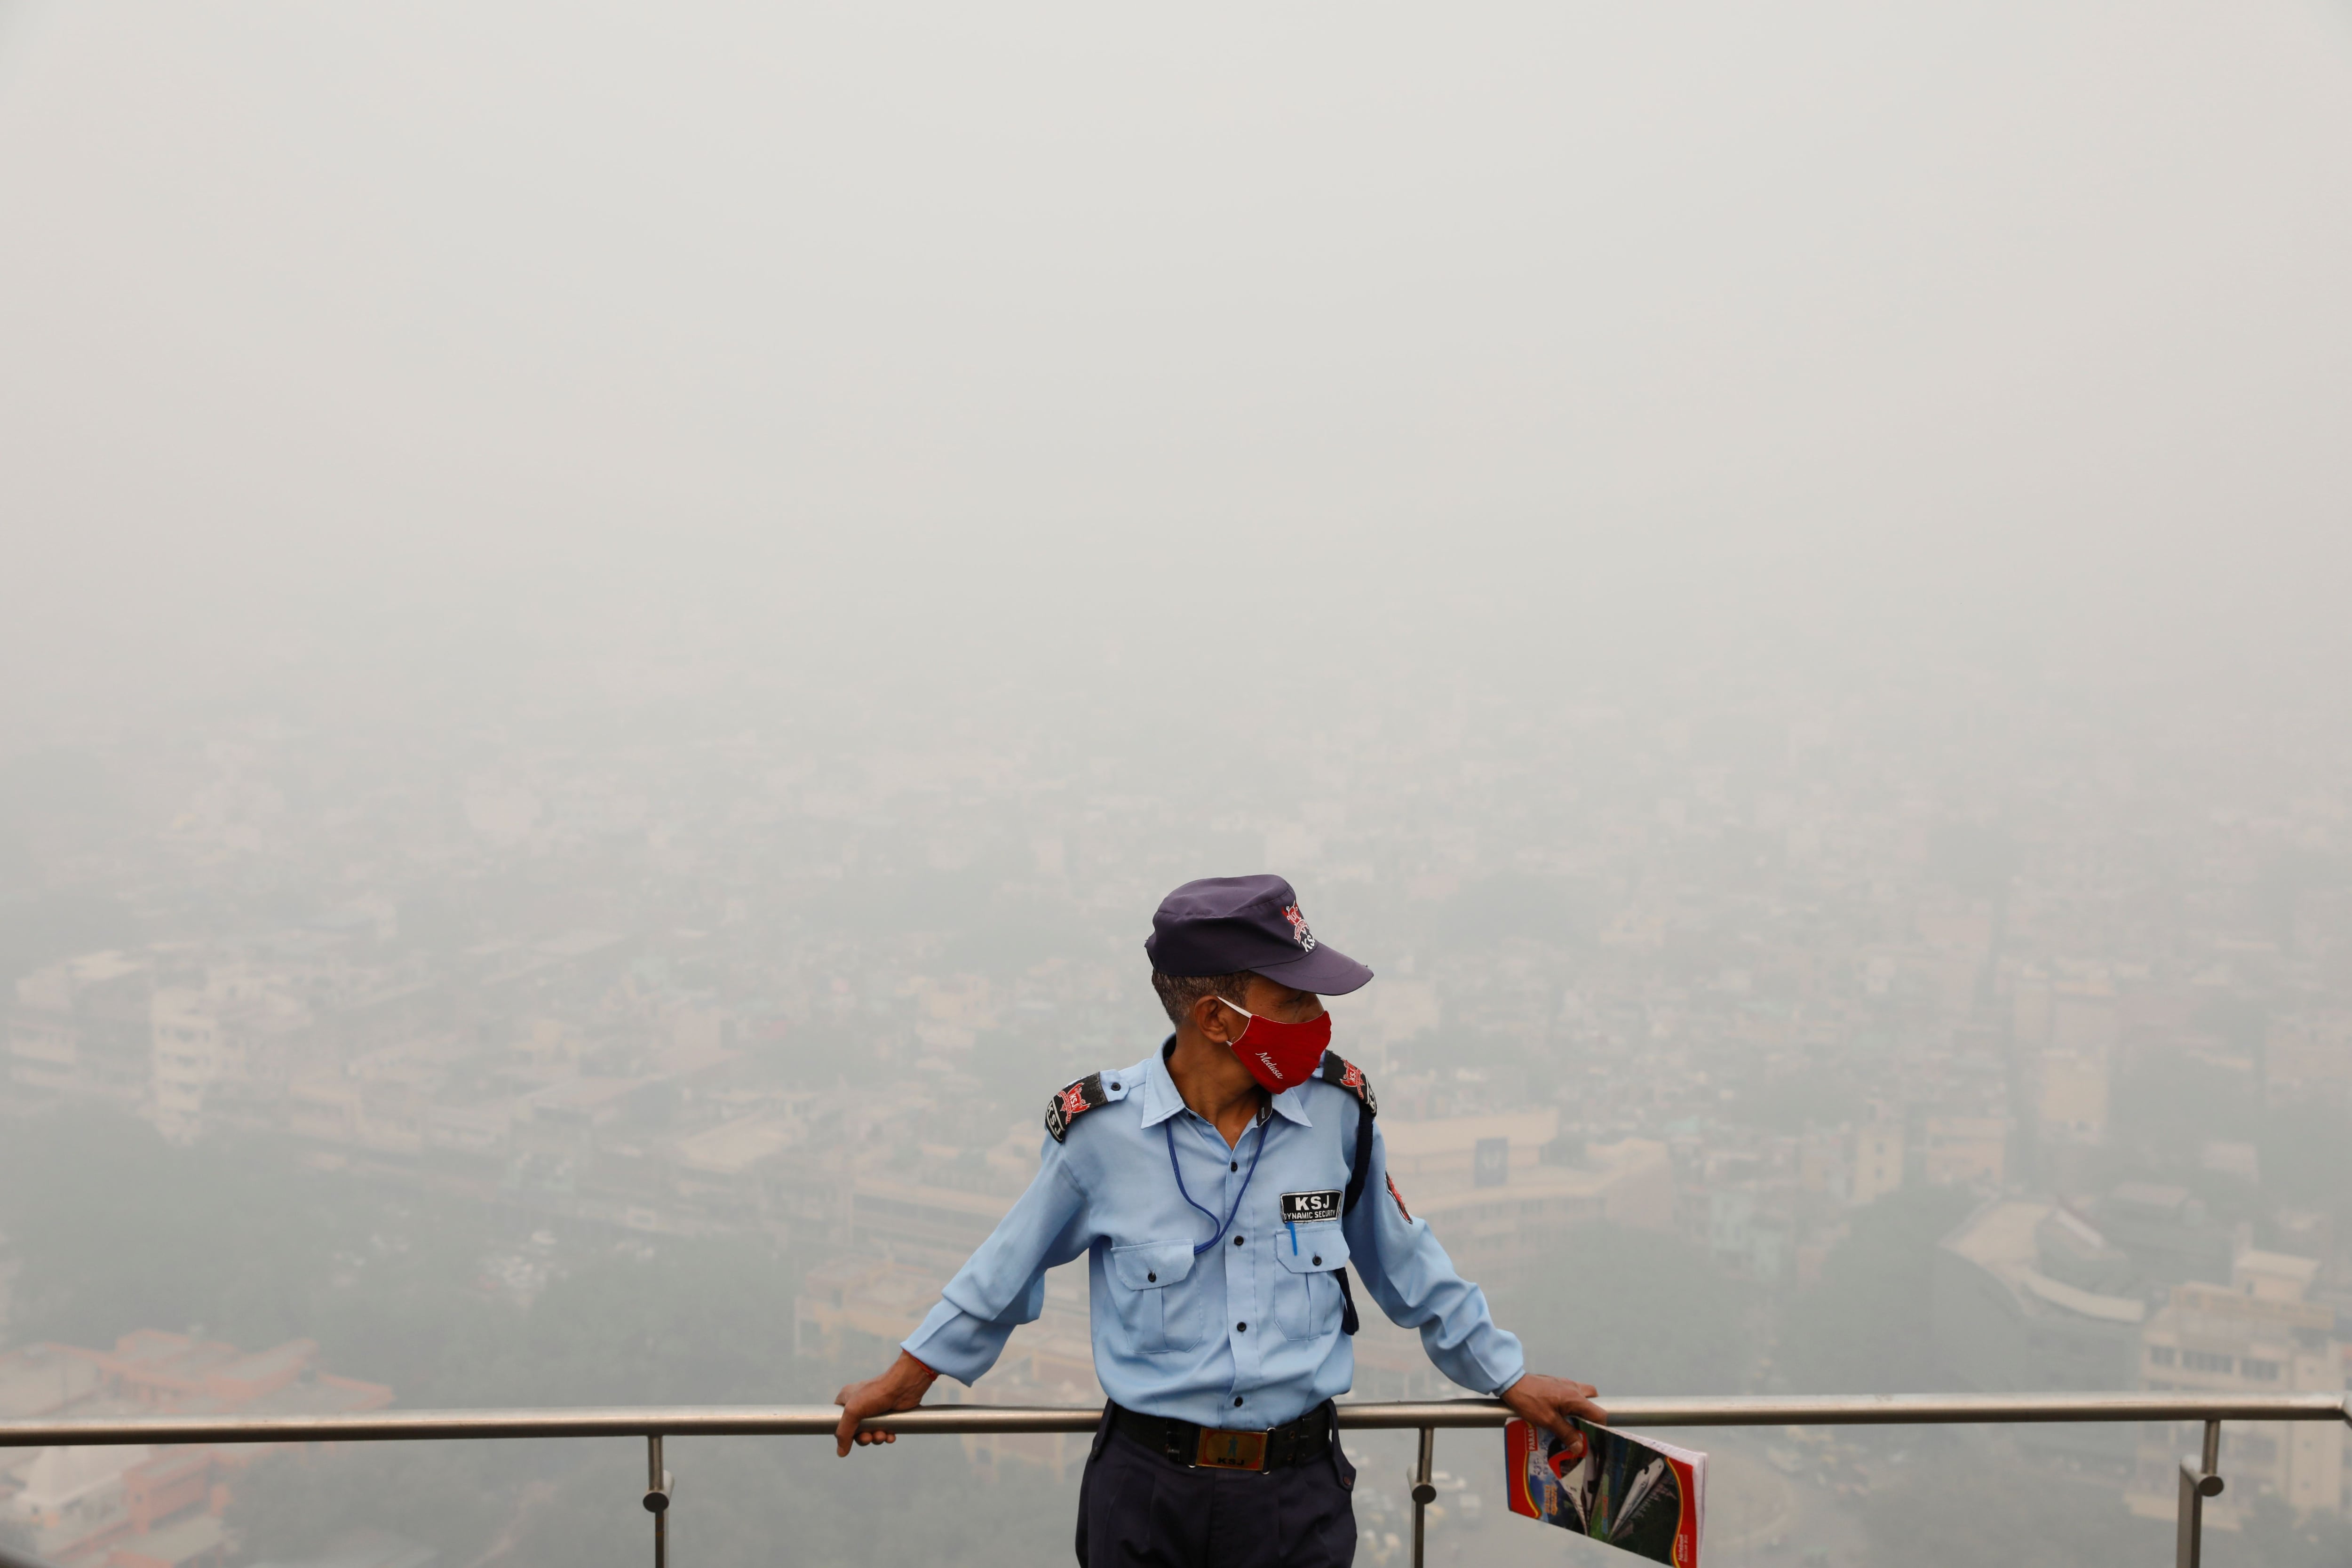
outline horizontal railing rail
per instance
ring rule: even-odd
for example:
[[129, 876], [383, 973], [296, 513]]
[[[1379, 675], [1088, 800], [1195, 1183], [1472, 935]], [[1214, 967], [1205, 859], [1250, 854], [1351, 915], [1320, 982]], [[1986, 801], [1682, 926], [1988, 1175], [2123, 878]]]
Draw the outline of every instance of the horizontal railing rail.
[[[509, 1409], [397, 1410], [318, 1415], [154, 1415], [88, 1419], [0, 1421], [0, 1447], [139, 1444], [218, 1444], [677, 1436], [832, 1436], [841, 1416], [833, 1405], [718, 1406], [686, 1405]], [[2344, 1394], [2242, 1394], [2088, 1393], [2029, 1394], [1926, 1394], [1607, 1398], [1612, 1424], [1626, 1427], [1662, 1426], [2351, 1420]], [[1102, 1407], [943, 1405], [865, 1420], [864, 1428], [904, 1434], [964, 1435], [1092, 1432]], [[1462, 1400], [1392, 1403], [1341, 1401], [1336, 1406], [1342, 1429], [1475, 1428], [1499, 1426], [1513, 1414], [1500, 1400]]]
[[[156, 1415], [85, 1419], [0, 1421], [0, 1448], [57, 1446], [362, 1442], [480, 1439], [635, 1437], [648, 1443], [648, 1482], [643, 1504], [654, 1515], [656, 1568], [665, 1568], [671, 1476], [663, 1465], [662, 1440], [674, 1436], [834, 1436], [841, 1415], [836, 1405], [690, 1406], [415, 1410], [306, 1415]], [[2352, 1421], [2344, 1394], [2080, 1393], [2026, 1394], [1921, 1394], [1612, 1398], [1606, 1401], [1613, 1425], [1624, 1427], [2150, 1422], [2194, 1422], [2204, 1426], [2201, 1452], [2180, 1461], [2177, 1568], [2198, 1568], [2203, 1500], [2220, 1493], [2219, 1445], [2222, 1422]], [[1498, 1426], [1513, 1415], [1499, 1400], [1339, 1403], [1342, 1430], [1416, 1430], [1420, 1438], [1414, 1486], [1413, 1563], [1422, 1564], [1436, 1430]], [[1101, 1419], [1101, 1407], [947, 1405], [866, 1419], [864, 1429], [901, 1434], [969, 1435], [1092, 1432]]]

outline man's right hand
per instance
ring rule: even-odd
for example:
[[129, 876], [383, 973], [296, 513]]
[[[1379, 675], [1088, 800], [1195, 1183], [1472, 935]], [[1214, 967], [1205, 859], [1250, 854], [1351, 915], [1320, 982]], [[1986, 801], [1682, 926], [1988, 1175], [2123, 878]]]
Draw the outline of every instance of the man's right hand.
[[847, 1457], [853, 1445], [896, 1442], [896, 1433], [860, 1430], [860, 1423], [867, 1417], [916, 1409], [938, 1374], [903, 1350], [889, 1369], [876, 1378], [847, 1385], [838, 1392], [835, 1401], [845, 1412], [836, 1430], [837, 1457]]

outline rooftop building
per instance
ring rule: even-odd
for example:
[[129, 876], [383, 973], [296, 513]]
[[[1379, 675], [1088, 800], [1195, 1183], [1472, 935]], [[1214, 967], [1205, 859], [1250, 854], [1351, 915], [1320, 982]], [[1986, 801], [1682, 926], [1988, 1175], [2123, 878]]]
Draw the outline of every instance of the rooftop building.
[[1538, 1111], [1412, 1121], [1381, 1119], [1390, 1173], [1412, 1214], [1426, 1220], [1466, 1275], [1489, 1279], [1532, 1261], [1576, 1226], [1600, 1222], [1667, 1231], [1675, 1227], [1675, 1187], [1671, 1157], [1664, 1142], [1636, 1139], [1576, 1147], [1560, 1140], [1557, 1108]]
[[[230, 1500], [230, 1480], [274, 1448], [257, 1445], [190, 1445], [156, 1448], [134, 1446], [45, 1448], [0, 1454], [0, 1517], [29, 1531], [34, 1554], [68, 1567], [103, 1563], [109, 1568], [195, 1568], [220, 1562], [229, 1543], [219, 1519]], [[321, 1373], [315, 1366], [317, 1345], [299, 1340], [257, 1353], [184, 1334], [142, 1330], [125, 1336], [110, 1351], [43, 1343], [0, 1355], [0, 1419], [96, 1417], [143, 1414], [296, 1415], [367, 1411], [391, 1404], [391, 1389]]]
[[[1932, 1281], [1933, 1335], [1938, 1357], [1960, 1386], [1985, 1393], [2123, 1389], [2136, 1385], [2147, 1301], [2136, 1295], [2075, 1283], [2109, 1251], [2104, 1237], [2085, 1222], [2052, 1203], [1998, 1198], [1981, 1206], [1937, 1246]], [[2128, 1450], [2105, 1429], [2086, 1428], [2077, 1434], [2053, 1427], [2055, 1444], [2120, 1459]]]
[[[2175, 1285], [2142, 1334], [2142, 1375], [2147, 1390], [2209, 1393], [2339, 1393], [2345, 1388], [2345, 1344], [2336, 1338], [2334, 1310], [2305, 1298], [2318, 1270], [2318, 1260], [2251, 1249], [2238, 1256], [2229, 1285], [2195, 1282]], [[2230, 1423], [2225, 1440], [2234, 1468], [2247, 1474], [2248, 1485], [2210, 1508], [2209, 1515], [2216, 1525], [2230, 1529], [2250, 1496], [2268, 1494], [2302, 1511], [2340, 1512], [2345, 1508], [2344, 1427], [2336, 1422], [2304, 1425]], [[2194, 1440], [2191, 1428], [2157, 1424], [2145, 1432], [2129, 1502], [2134, 1510], [2150, 1518], [2169, 1518], [2174, 1507], [2173, 1462]]]

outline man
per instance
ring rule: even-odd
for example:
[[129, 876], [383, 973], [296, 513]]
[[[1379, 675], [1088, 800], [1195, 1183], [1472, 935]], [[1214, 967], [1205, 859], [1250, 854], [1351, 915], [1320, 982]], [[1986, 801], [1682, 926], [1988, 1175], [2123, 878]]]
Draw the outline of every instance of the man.
[[1320, 998], [1357, 991], [1372, 973], [1314, 937], [1286, 881], [1260, 876], [1187, 882], [1161, 902], [1145, 946], [1174, 1035], [1140, 1064], [1081, 1079], [1052, 1098], [1038, 1175], [881, 1376], [841, 1389], [837, 1452], [895, 1436], [858, 1430], [864, 1418], [913, 1408], [941, 1373], [970, 1384], [996, 1361], [1013, 1328], [1042, 1312], [1045, 1269], [1087, 1254], [1097, 1375], [1110, 1396], [1082, 1479], [1076, 1549], [1080, 1564], [1147, 1563], [1186, 1568], [1339, 1568], [1353, 1561], [1352, 1468], [1339, 1447], [1332, 1399], [1350, 1387], [1356, 1310], [1345, 1267], [1395, 1323], [1418, 1329], [1431, 1360], [1452, 1379], [1565, 1437], [1572, 1416], [1606, 1420], [1588, 1384], [1527, 1373], [1518, 1340], [1494, 1325], [1482, 1291], [1463, 1279], [1388, 1179], [1372, 1092], [1356, 1067], [1327, 1049], [1331, 1023]]

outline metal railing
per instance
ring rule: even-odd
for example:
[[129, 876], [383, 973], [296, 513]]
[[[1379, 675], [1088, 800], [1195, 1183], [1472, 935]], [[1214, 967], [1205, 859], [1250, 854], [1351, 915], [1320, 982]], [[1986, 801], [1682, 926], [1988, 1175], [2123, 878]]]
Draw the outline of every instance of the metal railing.
[[[841, 1414], [835, 1405], [404, 1411], [300, 1416], [153, 1416], [121, 1419], [0, 1421], [0, 1447], [637, 1437], [647, 1442], [648, 1469], [643, 1505], [653, 1516], [655, 1568], [667, 1568], [667, 1519], [674, 1486], [662, 1459], [666, 1436], [834, 1436]], [[2204, 1500], [2221, 1493], [2220, 1447], [2223, 1421], [2352, 1421], [2344, 1394], [2113, 1394], [1767, 1396], [1608, 1399], [1612, 1423], [1620, 1427], [2156, 1422], [2197, 1422], [2203, 1427], [2201, 1452], [2180, 1459], [2176, 1568], [2198, 1568]], [[1435, 1498], [1432, 1470], [1437, 1430], [1500, 1426], [1512, 1413], [1497, 1400], [1339, 1404], [1339, 1426], [1349, 1430], [1415, 1430], [1419, 1438], [1413, 1484], [1412, 1563], [1423, 1563], [1427, 1507]], [[865, 1429], [905, 1434], [974, 1435], [1093, 1432], [1101, 1408], [943, 1405], [868, 1419]]]

